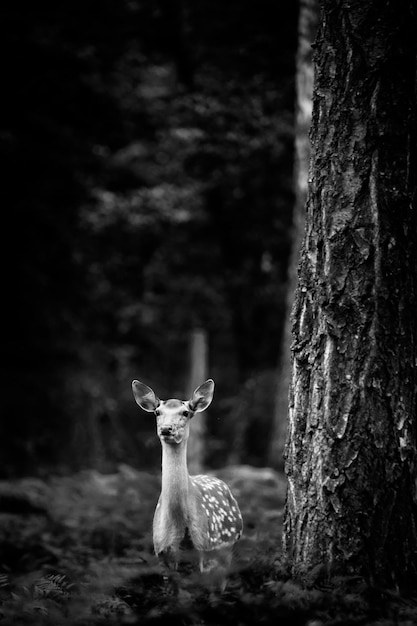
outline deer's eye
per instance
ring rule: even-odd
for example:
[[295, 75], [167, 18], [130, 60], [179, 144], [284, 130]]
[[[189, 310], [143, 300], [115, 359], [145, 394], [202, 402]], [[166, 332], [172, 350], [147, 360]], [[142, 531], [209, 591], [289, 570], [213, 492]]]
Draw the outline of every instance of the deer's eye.
[[184, 417], [188, 417], [189, 416], [189, 412], [188, 410], [184, 410], [182, 414]]

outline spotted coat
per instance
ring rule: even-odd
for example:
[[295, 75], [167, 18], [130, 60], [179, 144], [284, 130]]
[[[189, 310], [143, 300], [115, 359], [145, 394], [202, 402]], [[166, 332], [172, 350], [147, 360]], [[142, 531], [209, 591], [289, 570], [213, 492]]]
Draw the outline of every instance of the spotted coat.
[[204, 520], [206, 525], [203, 549], [207, 551], [222, 548], [233, 544], [240, 538], [243, 528], [243, 520], [237, 502], [226, 483], [215, 477], [204, 475], [190, 476], [191, 483], [195, 491], [197, 506], [202, 508], [202, 512], [198, 517]]

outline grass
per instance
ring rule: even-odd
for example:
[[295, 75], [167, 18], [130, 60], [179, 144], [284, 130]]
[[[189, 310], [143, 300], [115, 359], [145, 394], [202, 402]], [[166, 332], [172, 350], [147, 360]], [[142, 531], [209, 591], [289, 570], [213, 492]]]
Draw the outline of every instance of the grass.
[[409, 625], [417, 623], [417, 602], [382, 590], [369, 589], [356, 580], [333, 581], [332, 587], [307, 589], [286, 578], [281, 568], [279, 551], [285, 493], [285, 479], [270, 469], [259, 470], [249, 467], [232, 468], [215, 473], [229, 483], [240, 504], [245, 522], [244, 536], [238, 544], [226, 591], [221, 595], [205, 588], [196, 572], [173, 573], [167, 578], [152, 551], [151, 529], [153, 512], [159, 491], [159, 477], [121, 465], [117, 473], [110, 475], [89, 471], [66, 477], [51, 477], [46, 481], [30, 478], [0, 484], [0, 624], [97, 626], [101, 624], [220, 626], [287, 624], [309, 626]]

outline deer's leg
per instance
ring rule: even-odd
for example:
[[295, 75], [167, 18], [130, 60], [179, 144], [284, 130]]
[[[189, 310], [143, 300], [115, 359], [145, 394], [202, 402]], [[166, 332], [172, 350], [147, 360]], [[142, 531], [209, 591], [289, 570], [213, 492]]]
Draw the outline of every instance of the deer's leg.
[[167, 548], [157, 554], [159, 560], [163, 566], [167, 569], [176, 571], [178, 568], [178, 553], [171, 548]]
[[177, 595], [178, 591], [177, 571], [178, 567], [178, 556], [176, 552], [169, 548], [158, 553], [157, 556], [162, 568], [162, 593], [165, 595]]
[[227, 575], [231, 564], [232, 556], [232, 551], [229, 547], [223, 549], [210, 551], [200, 552], [200, 571], [204, 576], [209, 587], [216, 589], [223, 593], [227, 584]]

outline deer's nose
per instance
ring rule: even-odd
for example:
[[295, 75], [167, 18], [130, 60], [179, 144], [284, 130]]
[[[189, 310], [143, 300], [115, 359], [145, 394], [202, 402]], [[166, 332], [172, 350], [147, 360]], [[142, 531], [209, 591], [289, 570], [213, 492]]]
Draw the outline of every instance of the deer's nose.
[[164, 436], [168, 436], [172, 434], [172, 429], [168, 427], [162, 427], [160, 430], [160, 435]]

